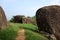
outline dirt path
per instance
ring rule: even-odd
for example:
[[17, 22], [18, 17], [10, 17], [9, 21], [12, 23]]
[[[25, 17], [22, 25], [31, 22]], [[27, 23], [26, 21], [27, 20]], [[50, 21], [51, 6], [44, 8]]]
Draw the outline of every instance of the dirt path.
[[22, 29], [18, 31], [18, 34], [16, 40], [25, 40], [24, 29]]

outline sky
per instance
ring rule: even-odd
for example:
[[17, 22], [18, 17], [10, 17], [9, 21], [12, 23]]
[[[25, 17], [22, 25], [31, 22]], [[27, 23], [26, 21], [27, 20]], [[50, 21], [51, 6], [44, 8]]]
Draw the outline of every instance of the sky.
[[42, 7], [52, 5], [60, 5], [60, 0], [0, 0], [0, 6], [2, 6], [2, 7], [5, 12], [7, 19], [10, 20], [13, 16], [18, 15], [20, 15], [31, 16], [31, 17], [35, 15], [37, 10]]

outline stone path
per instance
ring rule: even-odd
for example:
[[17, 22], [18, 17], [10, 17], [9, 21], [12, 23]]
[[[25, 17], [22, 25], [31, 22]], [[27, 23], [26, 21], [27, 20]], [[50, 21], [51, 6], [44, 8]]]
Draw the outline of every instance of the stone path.
[[18, 32], [18, 34], [16, 38], [16, 40], [25, 40], [24, 29], [20, 29]]

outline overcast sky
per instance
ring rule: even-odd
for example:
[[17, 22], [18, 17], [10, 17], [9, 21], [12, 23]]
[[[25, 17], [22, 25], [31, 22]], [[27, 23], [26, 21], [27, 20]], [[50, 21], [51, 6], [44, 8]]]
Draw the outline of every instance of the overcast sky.
[[0, 0], [0, 7], [1, 5], [4, 10], [8, 20], [13, 16], [16, 15], [21, 15], [30, 16], [34, 16], [36, 11], [38, 11], [36, 10], [44, 6], [53, 5], [60, 5], [60, 0]]

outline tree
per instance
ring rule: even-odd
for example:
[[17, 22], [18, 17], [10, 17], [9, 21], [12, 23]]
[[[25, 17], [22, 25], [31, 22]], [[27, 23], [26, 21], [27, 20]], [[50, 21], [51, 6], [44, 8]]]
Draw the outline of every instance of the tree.
[[13, 18], [11, 18], [10, 22], [18, 23], [22, 23], [22, 17], [26, 17], [23, 15], [15, 15], [17, 16], [13, 16]]

